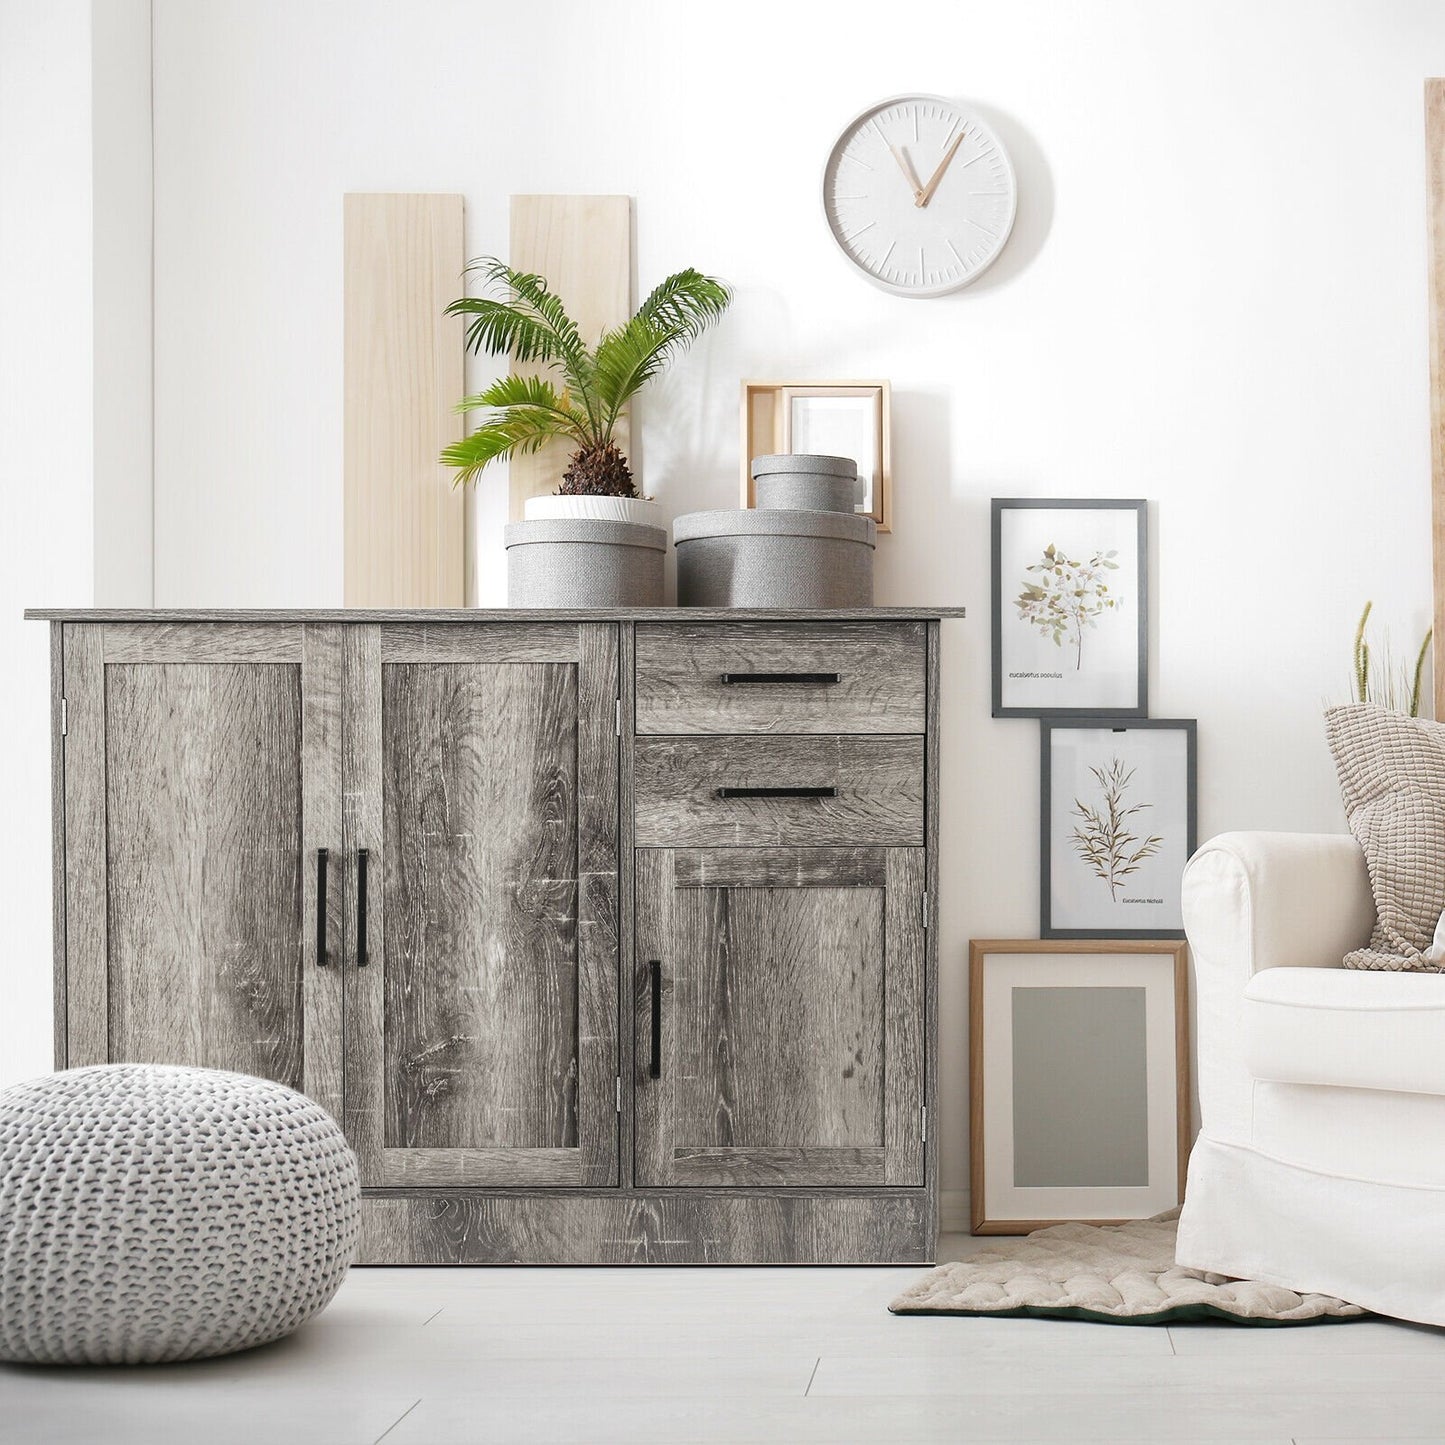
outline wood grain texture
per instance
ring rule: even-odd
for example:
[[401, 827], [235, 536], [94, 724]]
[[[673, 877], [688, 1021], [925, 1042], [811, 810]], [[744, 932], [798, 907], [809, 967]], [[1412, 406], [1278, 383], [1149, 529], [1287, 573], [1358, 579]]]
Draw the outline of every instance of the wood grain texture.
[[381, 663], [475, 663], [496, 664], [536, 662], [577, 663], [579, 656], [579, 628], [572, 624], [513, 621], [504, 626], [479, 627], [473, 624], [443, 624], [421, 623], [388, 625], [381, 634]]
[[1445, 78], [1431, 78], [1424, 81], [1428, 275], [1430, 397], [1430, 448], [1432, 475], [1432, 506], [1434, 637], [1433, 649], [1434, 717], [1445, 720]]
[[105, 688], [102, 627], [66, 624], [64, 640], [68, 732], [65, 749], [65, 861], [67, 1066], [72, 1068], [109, 1063]]
[[[692, 867], [681, 886], [677, 869], [694, 858], [687, 851], [643, 850], [637, 854], [637, 954], [634, 989], [637, 1179], [640, 1186], [764, 1184], [780, 1187], [921, 1183], [922, 1023], [921, 858], [917, 849], [884, 855], [886, 887], [861, 885], [856, 869], [864, 850], [836, 850], [850, 881], [837, 887], [821, 876], [828, 849], [787, 861], [780, 850], [748, 850], [752, 863], [739, 881], [698, 885], [707, 872]], [[648, 1076], [653, 1022], [649, 962], [661, 962], [661, 1075]], [[896, 1014], [912, 1002], [917, 1018], [899, 1023]], [[761, 866], [767, 857], [778, 865], [771, 875]]]
[[299, 1090], [303, 1085], [301, 707], [300, 668], [282, 664], [125, 664], [105, 668], [109, 1051], [112, 1061], [174, 1063], [229, 1070], [272, 1079]]
[[172, 624], [124, 623], [107, 626], [103, 634], [105, 663], [176, 663], [241, 662], [301, 664], [303, 651], [303, 624], [296, 622], [251, 623], [245, 622]]
[[[347, 958], [345, 920], [349, 916], [350, 878], [346, 868], [342, 826], [343, 628], [333, 624], [312, 624], [304, 628], [300, 674], [301, 696], [301, 831], [303, 1044], [302, 1090], [339, 1121], [344, 1111], [343, 1036], [343, 972]], [[317, 853], [322, 847], [329, 851], [326, 934], [330, 961], [322, 965], [317, 958]]]
[[940, 745], [941, 669], [941, 630], [938, 619], [930, 619], [926, 625], [926, 667], [927, 677], [925, 783], [925, 886], [928, 899], [924, 914], [926, 929], [924, 941], [924, 1056], [923, 1101], [928, 1113], [929, 1125], [923, 1149], [924, 1179], [930, 1210], [930, 1236], [936, 1240], [940, 1231], [940, 1125], [938, 1101], [939, 1016], [940, 966], [938, 948], [941, 906], [939, 878], [939, 839], [941, 806]]
[[695, 623], [700, 622], [923, 620], [938, 617], [963, 619], [967, 609], [954, 606], [918, 606], [827, 609], [774, 609], [644, 607], [592, 609], [568, 608], [436, 608], [208, 609], [29, 608], [23, 613], [27, 620], [75, 622], [205, 622], [209, 621], [276, 622], [342, 622], [364, 625], [423, 622], [460, 623], [547, 621], [594, 622], [598, 621]]
[[53, 1063], [56, 1070], [66, 1069], [67, 1033], [66, 1001], [67, 993], [65, 925], [65, 831], [64, 824], [65, 792], [64, 775], [65, 741], [62, 731], [64, 700], [64, 665], [63, 624], [53, 623], [49, 625], [52, 833], [52, 1012]]
[[442, 448], [463, 435], [463, 418], [453, 410], [464, 394], [464, 338], [462, 318], [443, 315], [445, 306], [463, 292], [464, 256], [463, 196], [434, 194], [348, 194], [344, 200], [345, 403], [344, 408], [344, 595], [347, 606], [461, 606], [464, 602], [464, 496], [438, 458]]
[[[587, 345], [594, 345], [604, 330], [622, 325], [631, 316], [633, 263], [631, 198], [627, 196], [552, 195], [513, 195], [510, 208], [510, 264], [517, 269], [542, 276], [561, 299]], [[511, 520], [521, 519], [526, 498], [556, 492], [573, 445], [557, 440], [530, 455], [514, 457], [510, 462]], [[615, 437], [624, 454], [629, 452], [630, 429], [625, 415]], [[536, 363], [512, 363], [513, 374], [534, 375], [545, 371]]]
[[348, 973], [347, 1117], [368, 1184], [585, 1184], [616, 1181], [616, 737], [612, 726], [617, 680], [616, 628], [605, 624], [571, 632], [578, 663], [383, 663], [385, 628], [348, 628], [346, 779], [350, 808], [348, 850], [371, 849], [373, 882], [369, 911], [372, 964]]
[[618, 627], [619, 659], [619, 701], [616, 725], [618, 736], [618, 789], [617, 793], [619, 866], [618, 1013], [619, 1027], [617, 1077], [615, 1081], [619, 1128], [619, 1181], [624, 1188], [634, 1185], [635, 1121], [632, 1084], [636, 1067], [636, 1034], [626, 1022], [635, 1018], [637, 1003], [633, 990], [637, 956], [635, 827], [633, 801], [633, 769], [635, 698], [635, 627], [627, 625]]
[[786, 1262], [828, 1264], [923, 1264], [933, 1260], [936, 1242], [928, 1226], [928, 1205], [922, 1191], [895, 1191], [881, 1195], [735, 1194], [555, 1195], [466, 1194], [438, 1191], [422, 1196], [364, 1196], [359, 1261], [364, 1264], [768, 1264]]
[[[924, 842], [924, 749], [922, 737], [733, 736], [642, 738], [636, 744], [634, 766], [636, 834], [639, 847], [864, 845], [917, 846]], [[718, 787], [834, 787], [836, 797], [717, 797]]]
[[[637, 627], [637, 732], [666, 734], [791, 733], [922, 733], [925, 725], [925, 642], [922, 622], [857, 622], [826, 625], [791, 622], [694, 623], [686, 621]], [[838, 683], [723, 683], [723, 673], [838, 673]]]
[[847, 848], [827, 847], [808, 849], [793, 848], [691, 849], [674, 853], [673, 872], [675, 887], [776, 887], [883, 888], [887, 882], [888, 850], [881, 848]]

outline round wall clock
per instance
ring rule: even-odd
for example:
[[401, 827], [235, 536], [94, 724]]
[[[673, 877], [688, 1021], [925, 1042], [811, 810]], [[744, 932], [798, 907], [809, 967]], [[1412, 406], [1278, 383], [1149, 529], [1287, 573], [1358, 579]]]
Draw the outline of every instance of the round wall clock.
[[994, 261], [1007, 241], [1016, 212], [1016, 183], [1011, 163], [998, 137], [976, 113], [943, 97], [920, 94], [897, 96], [870, 107], [850, 123], [834, 145], [825, 169], [823, 191], [825, 215], [834, 238], [846, 257], [874, 284], [896, 295], [924, 298], [942, 295], [969, 284]]

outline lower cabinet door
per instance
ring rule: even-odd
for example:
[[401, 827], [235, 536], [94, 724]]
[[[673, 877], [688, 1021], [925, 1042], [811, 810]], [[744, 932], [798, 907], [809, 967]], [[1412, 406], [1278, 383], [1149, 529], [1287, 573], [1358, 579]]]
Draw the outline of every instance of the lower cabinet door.
[[924, 850], [916, 848], [644, 849], [637, 854], [636, 1073], [636, 1173], [638, 1186], [918, 1186], [924, 1182], [922, 1119], [924, 1071]]
[[618, 1183], [617, 734], [618, 639], [612, 624], [358, 625], [347, 632], [345, 761], [352, 966], [346, 972], [346, 1123], [367, 1186], [598, 1187]]

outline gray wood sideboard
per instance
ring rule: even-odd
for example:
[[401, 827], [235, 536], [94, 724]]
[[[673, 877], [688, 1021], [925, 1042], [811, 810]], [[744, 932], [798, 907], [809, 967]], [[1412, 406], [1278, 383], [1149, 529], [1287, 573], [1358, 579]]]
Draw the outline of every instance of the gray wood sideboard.
[[31, 611], [53, 625], [56, 1066], [139, 1060], [207, 1066], [274, 1078], [313, 1097], [341, 1120], [359, 1158], [364, 1190], [363, 1263], [928, 1262], [937, 1242], [935, 1087], [939, 620], [962, 609], [876, 609], [814, 613], [693, 610], [365, 612]]

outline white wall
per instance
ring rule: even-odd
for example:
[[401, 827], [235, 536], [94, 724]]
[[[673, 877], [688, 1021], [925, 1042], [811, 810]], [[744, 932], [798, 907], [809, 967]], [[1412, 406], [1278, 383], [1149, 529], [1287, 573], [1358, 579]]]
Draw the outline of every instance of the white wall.
[[[988, 718], [988, 498], [998, 495], [1146, 496], [1155, 500], [1154, 713], [1200, 718], [1201, 833], [1241, 827], [1339, 828], [1341, 819], [1318, 718], [1322, 701], [1344, 696], [1350, 628], [1367, 596], [1406, 645], [1425, 627], [1429, 604], [1421, 77], [1445, 72], [1445, 10], [1434, 0], [1129, 0], [965, 6], [943, 0], [694, 6], [577, 0], [548, 8], [450, 1], [155, 0], [157, 601], [163, 604], [338, 604], [341, 598], [341, 194], [352, 189], [464, 190], [472, 254], [503, 250], [510, 192], [627, 192], [636, 198], [640, 285], [692, 263], [734, 282], [739, 297], [727, 323], [656, 391], [644, 412], [646, 483], [673, 512], [734, 504], [738, 379], [781, 374], [891, 377], [896, 391], [897, 528], [879, 551], [879, 601], [966, 603], [972, 619], [945, 629], [942, 1058], [944, 1186], [966, 1183], [965, 948], [967, 938], [1036, 930], [1037, 728]], [[993, 119], [1018, 164], [1019, 224], [1003, 260], [972, 289], [939, 301], [895, 300], [868, 287], [835, 252], [820, 217], [819, 172], [837, 130], [870, 100], [916, 88], [971, 99]], [[503, 566], [494, 528], [481, 539], [482, 600], [498, 597]]]
[[0, 925], [6, 942], [0, 967], [0, 1086], [51, 1068], [51, 913], [49, 640], [46, 625], [21, 620], [26, 605], [88, 605], [92, 599], [91, 376], [91, 65], [89, 0], [0, 0], [0, 550], [0, 755], [7, 759], [0, 781]]

